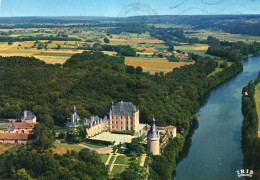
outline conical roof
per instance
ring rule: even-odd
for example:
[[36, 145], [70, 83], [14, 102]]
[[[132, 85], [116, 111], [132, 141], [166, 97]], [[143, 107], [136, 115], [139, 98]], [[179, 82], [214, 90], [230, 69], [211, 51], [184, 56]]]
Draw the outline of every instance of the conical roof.
[[153, 121], [150, 129], [147, 135], [148, 138], [158, 138], [159, 137], [158, 134], [157, 128], [155, 123], [155, 119], [153, 117]]

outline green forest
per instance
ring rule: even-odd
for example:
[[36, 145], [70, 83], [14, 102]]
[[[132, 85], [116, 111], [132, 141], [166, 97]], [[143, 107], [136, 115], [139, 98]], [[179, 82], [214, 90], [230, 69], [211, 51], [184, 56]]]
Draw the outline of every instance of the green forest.
[[260, 81], [260, 74], [256, 79], [255, 81], [250, 81], [247, 86], [244, 87], [242, 91], [243, 96], [242, 97], [242, 112], [244, 116], [242, 127], [242, 149], [244, 156], [244, 168], [246, 169], [250, 169], [254, 170], [253, 180], [254, 179], [259, 179], [260, 177], [260, 141], [258, 137], [258, 118], [256, 108], [255, 100], [254, 96], [255, 92], [255, 87]]

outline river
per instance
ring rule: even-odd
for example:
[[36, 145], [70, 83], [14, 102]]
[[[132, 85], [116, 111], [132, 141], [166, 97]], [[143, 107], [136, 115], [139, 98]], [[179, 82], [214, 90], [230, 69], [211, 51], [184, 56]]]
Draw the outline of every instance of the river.
[[243, 179], [238, 177], [236, 171], [243, 168], [243, 156], [241, 148], [241, 132], [243, 116], [241, 110], [241, 93], [242, 89], [250, 80], [254, 80], [257, 76], [260, 69], [260, 56], [252, 57], [243, 60], [244, 68], [243, 72], [226, 82], [212, 91], [208, 98], [207, 103], [199, 111], [200, 116], [198, 119], [199, 127], [192, 136], [192, 143], [188, 157], [179, 163], [176, 170], [176, 175], [173, 180], [222, 180]]

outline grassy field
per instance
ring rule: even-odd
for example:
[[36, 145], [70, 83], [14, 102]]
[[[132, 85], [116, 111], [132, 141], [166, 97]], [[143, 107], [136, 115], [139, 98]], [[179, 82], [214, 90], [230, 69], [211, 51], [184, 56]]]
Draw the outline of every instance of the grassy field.
[[56, 141], [55, 140], [54, 145], [56, 147], [51, 149], [55, 152], [53, 153], [61, 154], [65, 154], [67, 151], [68, 149], [69, 151], [73, 150], [77, 151], [77, 152], [81, 150], [82, 149], [84, 148], [76, 144], [73, 144], [63, 143]]
[[115, 177], [120, 177], [120, 174], [128, 167], [125, 165], [114, 165], [114, 166], [110, 175], [110, 176]]
[[237, 41], [241, 41], [249, 43], [252, 42], [256, 41], [260, 41], [260, 37], [258, 36], [252, 36], [248, 35], [236, 34], [225, 33], [220, 31], [205, 29], [200, 29], [202, 30], [198, 30], [198, 33], [192, 34], [186, 34], [186, 36], [190, 38], [191, 37], [199, 37], [197, 38], [206, 40], [208, 36], [212, 36], [215, 37], [220, 40], [230, 41], [234, 42]]
[[[259, 82], [256, 86], [255, 91], [255, 96], [254, 96], [256, 104], [256, 108], [259, 121], [260, 119], [260, 84]], [[258, 136], [260, 139], [260, 121], [258, 124]]]
[[114, 155], [113, 155], [110, 160], [108, 164], [111, 165], [114, 160], [116, 156]]
[[186, 44], [182, 44], [181, 46], [177, 46], [173, 47], [176, 49], [174, 50], [179, 50], [185, 53], [192, 53], [197, 54], [203, 56], [212, 56], [204, 53], [208, 52], [207, 51], [209, 46], [206, 44], [192, 44], [194, 45]]
[[128, 164], [129, 162], [130, 157], [124, 156], [118, 156], [115, 162], [115, 164]]
[[105, 163], [107, 160], [109, 156], [109, 154], [101, 154], [98, 156], [100, 156], [103, 163]]
[[[226, 61], [222, 60], [217, 60], [218, 64], [218, 67], [212, 72], [207, 76], [209, 77], [216, 74], [217, 73], [222, 71], [223, 69], [224, 68], [220, 68], [220, 64], [224, 63]], [[228, 67], [229, 67], [234, 63], [231, 62], [226, 62]]]
[[6, 129], [10, 124], [11, 123], [0, 123], [0, 130]]
[[172, 71], [173, 68], [178, 68], [182, 66], [187, 65], [194, 64], [194, 62], [170, 62], [165, 58], [146, 58], [130, 57], [126, 57], [125, 59], [125, 63], [126, 65], [130, 65], [136, 67], [138, 66], [143, 67], [144, 72], [149, 72], [152, 74], [156, 73], [157, 72], [162, 72], [166, 73]]

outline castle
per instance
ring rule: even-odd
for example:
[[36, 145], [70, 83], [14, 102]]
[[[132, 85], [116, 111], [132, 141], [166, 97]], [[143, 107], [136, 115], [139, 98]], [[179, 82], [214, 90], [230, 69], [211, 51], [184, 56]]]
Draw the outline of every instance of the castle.
[[[114, 106], [113, 101], [107, 114], [102, 118], [95, 116], [92, 115], [89, 119], [85, 118], [83, 121], [83, 125], [88, 127], [86, 129], [88, 138], [96, 135], [102, 132], [107, 131], [111, 132], [114, 131], [123, 131], [128, 130], [137, 131], [139, 128], [139, 109], [130, 102], [126, 102], [120, 101], [122, 102], [118, 102], [116, 106]], [[70, 128], [78, 126], [80, 118], [76, 111], [76, 107], [74, 105], [73, 111], [73, 115], [72, 113], [71, 117], [66, 124], [66, 127]]]
[[[130, 102], [125, 102], [121, 101], [120, 103], [119, 101], [115, 107], [112, 101], [109, 111], [103, 118], [96, 116], [91, 115], [90, 118], [86, 118], [80, 122], [80, 118], [76, 111], [76, 107], [74, 105], [73, 112], [70, 118], [66, 124], [68, 130], [72, 129], [80, 124], [87, 126], [86, 129], [87, 134], [86, 138], [90, 138], [94, 136], [103, 132], [122, 131], [135, 131], [135, 135], [138, 136], [142, 134], [147, 134], [147, 151], [155, 155], [160, 155], [160, 147], [167, 144], [169, 138], [173, 138], [177, 136], [176, 135], [177, 130], [175, 126], [171, 126], [162, 127], [156, 126], [154, 117], [149, 131], [147, 132], [144, 127], [148, 124], [139, 124], [139, 109]], [[160, 134], [162, 141], [160, 144]]]

